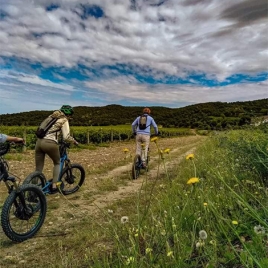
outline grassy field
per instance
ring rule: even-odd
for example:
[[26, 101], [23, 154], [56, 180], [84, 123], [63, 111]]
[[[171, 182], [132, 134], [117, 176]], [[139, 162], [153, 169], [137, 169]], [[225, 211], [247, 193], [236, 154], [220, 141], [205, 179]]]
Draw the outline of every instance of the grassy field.
[[[268, 145], [267, 128], [231, 131], [207, 137], [196, 136], [171, 139], [159, 139], [151, 143], [152, 159], [149, 172], [135, 182], [130, 181], [129, 172], [109, 173], [113, 166], [122, 166], [129, 170], [133, 154], [126, 155], [116, 164], [106, 164], [99, 168], [87, 170], [88, 176], [86, 185], [79, 193], [59, 202], [59, 196], [48, 199], [49, 204], [48, 219], [40, 235], [22, 244], [14, 244], [1, 236], [1, 251], [3, 255], [0, 261], [0, 267], [152, 267], [213, 268], [218, 267], [243, 268], [268, 267], [268, 201], [267, 197], [268, 163]], [[113, 151], [121, 151], [125, 148], [134, 153], [133, 144], [125, 143], [119, 148], [98, 148], [102, 159], [106, 158], [112, 161]], [[80, 159], [87, 158], [80, 151]], [[16, 158], [17, 162], [24, 161]], [[122, 195], [115, 194], [121, 191]]]

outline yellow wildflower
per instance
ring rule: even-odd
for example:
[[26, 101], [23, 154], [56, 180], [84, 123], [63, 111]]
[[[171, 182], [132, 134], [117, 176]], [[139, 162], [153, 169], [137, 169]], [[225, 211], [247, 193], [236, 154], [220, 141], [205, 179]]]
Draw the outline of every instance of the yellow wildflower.
[[151, 142], [156, 142], [158, 138], [159, 137], [153, 137], [152, 139], [151, 137]]
[[152, 251], [152, 249], [150, 248], [146, 248], [146, 254], [153, 252]]
[[234, 220], [232, 222], [233, 225], [238, 225], [238, 221]]
[[211, 240], [209, 243], [212, 245], [216, 245], [216, 241], [215, 240]]
[[127, 153], [128, 151], [129, 153], [129, 149], [125, 148], [124, 147], [123, 152]]
[[134, 262], [135, 258], [134, 260], [134, 256], [133, 258], [132, 256], [128, 258], [126, 262], [127, 266], [128, 265], [132, 262]]
[[194, 184], [199, 182], [199, 179], [196, 177], [192, 177], [194, 178], [190, 178], [187, 182], [187, 184]]
[[169, 148], [168, 148], [164, 150], [164, 154], [165, 153], [169, 154], [170, 150]]
[[203, 205], [206, 206], [209, 204], [205, 202]]
[[190, 160], [194, 159], [194, 154], [190, 154], [186, 156], [186, 160]]
[[167, 254], [168, 258], [169, 257], [173, 255], [173, 251], [169, 251]]

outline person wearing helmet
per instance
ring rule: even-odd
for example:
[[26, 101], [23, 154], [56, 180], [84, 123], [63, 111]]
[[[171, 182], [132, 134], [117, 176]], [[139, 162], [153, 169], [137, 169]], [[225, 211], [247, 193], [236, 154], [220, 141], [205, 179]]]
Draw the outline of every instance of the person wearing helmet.
[[58, 191], [56, 185], [59, 176], [60, 170], [60, 154], [58, 144], [58, 139], [61, 133], [63, 140], [73, 143], [77, 145], [79, 143], [70, 135], [69, 118], [74, 114], [73, 108], [69, 105], [63, 105], [60, 109], [53, 112], [49, 117], [52, 120], [54, 117], [56, 120], [52, 126], [51, 126], [43, 138], [38, 138], [36, 143], [35, 150], [35, 161], [36, 171], [42, 172], [44, 167], [45, 155], [49, 156], [53, 162], [54, 167], [53, 168], [53, 177], [51, 189], [51, 193], [55, 193]]
[[142, 155], [141, 152], [142, 149], [141, 144], [144, 143], [145, 145], [145, 153], [142, 157], [143, 166], [146, 167], [146, 162], [147, 156], [150, 140], [151, 130], [151, 126], [153, 126], [155, 134], [156, 135], [158, 135], [158, 128], [152, 116], [151, 118], [151, 110], [147, 107], [143, 109], [143, 114], [135, 119], [132, 124], [132, 132], [135, 137], [136, 135], [136, 154]]

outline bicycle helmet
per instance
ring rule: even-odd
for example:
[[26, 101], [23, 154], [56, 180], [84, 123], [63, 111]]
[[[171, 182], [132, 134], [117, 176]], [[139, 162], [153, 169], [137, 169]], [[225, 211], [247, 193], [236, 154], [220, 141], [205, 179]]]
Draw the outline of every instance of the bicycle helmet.
[[150, 109], [146, 107], [146, 108], [143, 109], [143, 113], [145, 113], [150, 114], [151, 112], [151, 110]]
[[68, 115], [73, 115], [74, 112], [72, 107], [69, 105], [63, 105], [60, 109], [60, 111], [64, 113], [65, 115], [70, 116]]

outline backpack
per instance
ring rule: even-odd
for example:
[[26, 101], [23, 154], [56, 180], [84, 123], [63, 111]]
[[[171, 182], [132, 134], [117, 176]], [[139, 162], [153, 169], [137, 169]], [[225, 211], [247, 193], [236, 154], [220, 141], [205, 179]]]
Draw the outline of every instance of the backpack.
[[[36, 131], [35, 133], [37, 137], [41, 139], [44, 138], [48, 131], [58, 119], [59, 118], [53, 118], [50, 116], [48, 116], [40, 125]], [[51, 133], [56, 132], [59, 130], [56, 130], [52, 132], [48, 132]]]
[[139, 128], [140, 130], [144, 130], [149, 126], [146, 125], [147, 121], [147, 115], [144, 114], [140, 116], [139, 123]]

